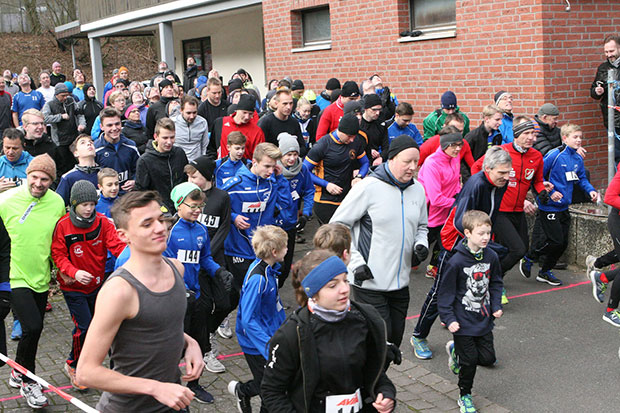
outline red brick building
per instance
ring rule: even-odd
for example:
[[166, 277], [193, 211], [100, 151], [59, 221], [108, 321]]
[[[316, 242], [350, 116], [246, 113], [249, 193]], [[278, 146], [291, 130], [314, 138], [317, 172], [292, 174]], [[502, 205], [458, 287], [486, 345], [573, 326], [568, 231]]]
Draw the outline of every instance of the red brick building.
[[[514, 113], [534, 115], [543, 103], [552, 102], [561, 109], [560, 124], [570, 120], [583, 126], [587, 151], [586, 166], [591, 170], [594, 186], [605, 185], [607, 140], [598, 105], [588, 94], [597, 67], [604, 59], [602, 43], [604, 36], [619, 31], [620, 17], [618, 0], [573, 0], [567, 12], [567, 0], [384, 0], [360, 2], [349, 0], [264, 0], [262, 4], [265, 46], [266, 78], [280, 78], [286, 75], [302, 79], [307, 87], [320, 92], [329, 77], [359, 81], [377, 72], [401, 101], [411, 102], [415, 110], [414, 122], [421, 128], [423, 117], [439, 106], [440, 94], [449, 89], [457, 94], [461, 110], [470, 116], [473, 128], [480, 124], [482, 107], [493, 101], [493, 96], [500, 88], [509, 91], [514, 97]], [[400, 32], [419, 29], [424, 33], [418, 37], [401, 37]]]

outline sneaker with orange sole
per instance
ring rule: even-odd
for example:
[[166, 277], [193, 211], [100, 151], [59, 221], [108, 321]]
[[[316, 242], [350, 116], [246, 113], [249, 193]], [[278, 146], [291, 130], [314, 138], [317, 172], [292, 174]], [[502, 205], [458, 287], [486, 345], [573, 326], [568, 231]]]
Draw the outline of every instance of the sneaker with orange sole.
[[76, 380], [76, 373], [75, 368], [71, 367], [68, 363], [64, 363], [65, 370], [70, 379], [72, 385], [74, 389], [81, 391], [87, 390], [87, 387], [79, 385]]

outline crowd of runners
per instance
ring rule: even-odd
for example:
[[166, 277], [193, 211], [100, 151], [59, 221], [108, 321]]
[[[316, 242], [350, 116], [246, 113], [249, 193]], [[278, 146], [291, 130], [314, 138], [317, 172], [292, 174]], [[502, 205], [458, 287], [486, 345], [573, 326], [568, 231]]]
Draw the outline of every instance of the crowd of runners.
[[[264, 97], [248, 72], [240, 68], [226, 83], [215, 69], [205, 74], [190, 57], [181, 77], [162, 62], [150, 81], [132, 81], [128, 67], [115, 69], [99, 100], [95, 88], [77, 68], [67, 80], [58, 61], [34, 79], [25, 67], [18, 76], [7, 69], [0, 84], [0, 129], [3, 154], [0, 158], [0, 313], [3, 319], [12, 313], [11, 339], [19, 340], [14, 361], [34, 373], [52, 276], [56, 279], [75, 325], [64, 368], [74, 388], [102, 390], [97, 409], [103, 412], [138, 411], [150, 412], [189, 411], [190, 402], [212, 403], [214, 398], [200, 383], [201, 374], [220, 374], [227, 369], [219, 358], [217, 340], [238, 340], [253, 380], [228, 384], [240, 412], [251, 412], [251, 397], [261, 396], [261, 412], [395, 411], [396, 389], [385, 373], [392, 363], [400, 364], [412, 268], [422, 266], [432, 282], [410, 341], [414, 356], [423, 360], [434, 356], [427, 338], [437, 316], [454, 337], [445, 347], [460, 390], [460, 412], [476, 412], [471, 395], [476, 366], [496, 363], [492, 329], [508, 301], [505, 276], [516, 266], [523, 277], [554, 286], [563, 285], [553, 270], [567, 266], [560, 260], [568, 245], [571, 202], [602, 202], [583, 163], [588, 151], [580, 125], [559, 122], [562, 108], [548, 101], [534, 114], [522, 113], [510, 90], [499, 90], [480, 111], [481, 124], [475, 126], [459, 108], [457, 95], [449, 90], [437, 97], [438, 108], [426, 116], [420, 129], [413, 123], [414, 105], [400, 100], [377, 73], [359, 81], [330, 78], [322, 91], [307, 90], [302, 79], [271, 79]], [[620, 328], [620, 283], [614, 283], [619, 267], [620, 172], [605, 191], [604, 202], [611, 207], [608, 222], [614, 249], [600, 257], [587, 256], [586, 264], [595, 299], [603, 304], [608, 284], [612, 284], [603, 320]], [[607, 69], [620, 67], [620, 36], [610, 36], [603, 41], [606, 60], [599, 68], [590, 92], [607, 115]], [[47, 406], [40, 383], [12, 368], [9, 380], [33, 409]], [[311, 237], [314, 250], [293, 264], [295, 245]], [[299, 306], [285, 308], [278, 291], [291, 284]], [[303, 229], [311, 218], [321, 224], [314, 235]], [[0, 353], [7, 354], [5, 327], [0, 328]], [[528, 231], [527, 214], [535, 216], [532, 232]], [[184, 376], [178, 367], [184, 357]]]

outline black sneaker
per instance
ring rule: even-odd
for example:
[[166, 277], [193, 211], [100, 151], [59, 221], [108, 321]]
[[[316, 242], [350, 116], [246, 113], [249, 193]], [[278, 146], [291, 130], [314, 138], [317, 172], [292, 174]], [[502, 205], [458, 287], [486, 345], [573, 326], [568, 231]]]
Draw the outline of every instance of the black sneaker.
[[560, 270], [565, 270], [568, 268], [568, 264], [567, 263], [562, 261], [558, 261], [553, 268], [553, 269]]
[[553, 286], [559, 286], [563, 284], [563, 282], [555, 277], [551, 270], [550, 270], [543, 272], [541, 271], [536, 278], [536, 281], [546, 283]]
[[520, 261], [519, 269], [522, 276], [526, 278], [530, 278], [531, 276], [531, 269], [533, 265], [533, 263], [531, 259], [526, 256], [524, 256]]
[[250, 402], [251, 398], [246, 396], [242, 396], [240, 393], [240, 383], [237, 381], [231, 381], [228, 385], [228, 392], [237, 398], [237, 405], [239, 413], [252, 413], [251, 403]]
[[188, 384], [188, 388], [195, 394], [194, 399], [200, 403], [214, 403], [214, 397], [208, 392], [198, 383], [191, 383], [193, 384]]

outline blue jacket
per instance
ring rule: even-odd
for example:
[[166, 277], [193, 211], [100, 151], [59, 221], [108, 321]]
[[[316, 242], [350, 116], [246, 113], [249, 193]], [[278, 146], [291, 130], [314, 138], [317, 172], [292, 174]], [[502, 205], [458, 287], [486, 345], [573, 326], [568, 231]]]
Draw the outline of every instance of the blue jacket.
[[283, 323], [286, 316], [279, 296], [277, 276], [279, 275], [278, 264], [272, 267], [260, 259], [256, 259], [250, 266], [244, 280], [241, 292], [237, 315], [236, 327], [237, 341], [245, 354], [262, 355], [267, 361], [268, 357], [268, 344], [271, 338]]
[[587, 179], [584, 166], [583, 159], [574, 149], [562, 144], [562, 146], [554, 149], [545, 154], [544, 161], [543, 175], [545, 180], [550, 182], [554, 185], [554, 189], [549, 195], [558, 191], [564, 196], [557, 203], [550, 199], [547, 204], [542, 204], [537, 197], [537, 202], [540, 210], [554, 212], [567, 210], [572, 201], [572, 195], [575, 182], [587, 193], [596, 190]]
[[460, 328], [454, 335], [473, 336], [483, 336], [492, 330], [494, 325], [494, 318], [492, 314], [498, 310], [502, 309], [501, 300], [503, 283], [501, 270], [498, 255], [488, 247], [483, 249], [482, 258], [478, 261], [465, 245], [466, 239], [456, 246], [454, 255], [450, 258], [442, 269], [442, 279], [439, 287], [437, 303], [441, 321], [448, 326], [455, 321], [459, 322]]
[[[312, 175], [307, 166], [302, 164], [300, 172], [293, 177], [287, 178], [290, 187], [292, 202], [288, 208], [283, 207], [278, 204], [277, 206], [279, 213], [276, 219], [276, 223], [286, 231], [292, 229], [298, 223], [298, 212], [302, 199], [304, 204], [302, 214], [304, 215], [311, 216], [314, 202], [315, 188], [311, 176]], [[301, 162], [300, 158], [297, 162]]]
[[252, 163], [244, 158], [236, 161], [231, 161], [229, 156], [226, 157], [216, 160], [216, 166], [214, 174], [217, 188], [222, 188], [224, 183], [236, 175], [238, 170], [244, 166]]
[[98, 167], [81, 167], [77, 165], [73, 168], [61, 176], [56, 192], [63, 198], [65, 205], [69, 205], [71, 188], [78, 180], [86, 180], [92, 183], [97, 189], [98, 182], [97, 175], [100, 168]]
[[[231, 229], [229, 235], [226, 239], [224, 245], [226, 255], [240, 257], [248, 259], [254, 259], [255, 255], [251, 245], [252, 232], [260, 225], [271, 225], [275, 223], [274, 212], [277, 203], [281, 208], [288, 209], [292, 203], [291, 193], [288, 181], [281, 175], [273, 175], [267, 179], [260, 178], [246, 168], [240, 168], [236, 176], [226, 182], [222, 189], [228, 192], [231, 200]], [[238, 214], [249, 218], [250, 227], [244, 231], [239, 229], [233, 224]]]
[[167, 248], [163, 254], [164, 256], [177, 259], [182, 262], [185, 268], [184, 279], [186, 287], [196, 293], [196, 299], [200, 296], [199, 272], [201, 268], [205, 269], [209, 276], [214, 277], [216, 272], [221, 267], [213, 259], [211, 255], [209, 234], [206, 227], [198, 222], [191, 222], [180, 218], [171, 229], [167, 244]]
[[513, 129], [513, 115], [505, 113], [504, 112], [502, 122], [498, 129], [502, 136], [502, 144], [513, 142], [514, 138]]
[[320, 109], [321, 111], [331, 104], [331, 100], [328, 99], [321, 94], [318, 94], [316, 98], [316, 104]]
[[[108, 198], [100, 194], [96, 207], [95, 206], [96, 211], [104, 215], [109, 218], [111, 218], [110, 210], [114, 202], [118, 197], [114, 198]], [[105, 271], [106, 274], [113, 272], [116, 269], [115, 266], [117, 258], [108, 251], [108, 254], [106, 262]], [[127, 247], [123, 251], [124, 254], [125, 252], [130, 250]]]
[[113, 169], [119, 173], [119, 179], [121, 187], [127, 180], [134, 180], [135, 176], [137, 161], [140, 156], [137, 148], [134, 142], [122, 135], [118, 143], [114, 145], [105, 140], [103, 133], [98, 139], [93, 142], [96, 150], [96, 156], [95, 161], [101, 168], [108, 167]]
[[388, 139], [390, 143], [397, 137], [404, 134], [410, 136], [415, 140], [417, 144], [421, 146], [424, 142], [423, 137], [420, 133], [418, 129], [415, 125], [411, 123], [407, 125], [403, 128], [400, 128], [398, 124], [394, 121], [388, 128]]
[[33, 157], [30, 153], [24, 150], [21, 155], [19, 159], [14, 163], [12, 163], [7, 159], [6, 155], [0, 156], [0, 177], [15, 179], [15, 178], [24, 179], [27, 177], [26, 170]]

